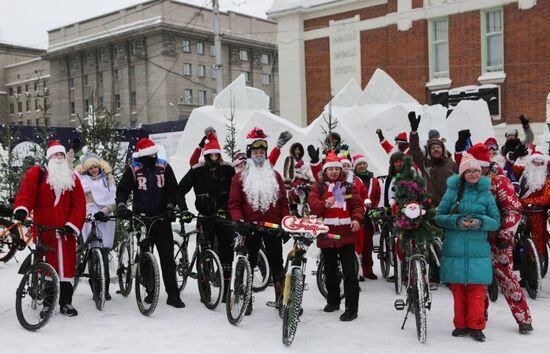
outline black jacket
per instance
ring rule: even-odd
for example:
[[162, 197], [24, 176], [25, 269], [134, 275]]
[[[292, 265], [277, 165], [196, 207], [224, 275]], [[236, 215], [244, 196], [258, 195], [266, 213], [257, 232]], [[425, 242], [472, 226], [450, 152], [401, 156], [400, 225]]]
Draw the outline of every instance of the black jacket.
[[178, 203], [181, 210], [188, 210], [185, 199], [185, 195], [193, 188], [196, 197], [195, 204], [197, 210], [202, 214], [207, 215], [211, 215], [215, 213], [220, 209], [228, 211], [228, 201], [232, 178], [236, 174], [233, 168], [229, 163], [222, 162], [218, 167], [210, 167], [204, 163], [200, 163], [192, 167], [179, 183], [178, 188]]

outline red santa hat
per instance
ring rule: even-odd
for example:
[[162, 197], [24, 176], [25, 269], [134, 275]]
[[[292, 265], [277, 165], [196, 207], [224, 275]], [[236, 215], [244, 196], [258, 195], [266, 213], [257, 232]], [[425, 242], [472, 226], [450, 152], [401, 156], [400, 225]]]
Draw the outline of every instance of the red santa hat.
[[353, 169], [356, 169], [357, 164], [364, 162], [368, 164], [368, 162], [365, 156], [360, 154], [357, 154], [353, 156]]
[[485, 144], [479, 143], [478, 143], [470, 147], [467, 151], [467, 153], [472, 155], [474, 158], [480, 162], [481, 167], [489, 167], [491, 162], [491, 157], [490, 159], [488, 148]]
[[540, 160], [547, 164], [548, 160], [548, 157], [539, 151], [533, 150], [529, 156], [528, 160], [529, 162], [533, 162], [535, 160]]
[[347, 156], [348, 155], [341, 155], [339, 158], [340, 161], [343, 167], [344, 164], [346, 164], [350, 166], [352, 166], [352, 163]]
[[221, 149], [215, 133], [214, 132], [210, 132], [207, 136], [203, 150], [203, 155], [214, 154], [221, 154]]
[[400, 143], [408, 143], [407, 135], [406, 132], [400, 132], [395, 138], [395, 142]]
[[329, 150], [326, 155], [326, 157], [323, 166], [323, 171], [330, 167], [335, 167], [342, 168], [342, 163], [336, 154], [331, 150]]
[[141, 138], [136, 145], [136, 150], [131, 157], [136, 158], [153, 155], [157, 153], [158, 153], [159, 149], [157, 145], [156, 146], [154, 142], [147, 138]]
[[53, 155], [60, 152], [66, 155], [66, 151], [65, 147], [58, 142], [56, 141], [50, 141], [48, 144], [48, 146], [46, 154], [46, 159], [48, 159]]

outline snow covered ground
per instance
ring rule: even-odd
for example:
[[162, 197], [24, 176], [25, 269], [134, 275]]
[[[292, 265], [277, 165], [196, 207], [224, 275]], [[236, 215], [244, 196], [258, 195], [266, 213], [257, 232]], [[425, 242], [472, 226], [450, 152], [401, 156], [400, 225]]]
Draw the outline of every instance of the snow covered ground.
[[[6, 264], [0, 263], [0, 353], [215, 353], [331, 353], [474, 353], [479, 352], [512, 353], [548, 353], [550, 326], [550, 289], [544, 285], [540, 299], [528, 301], [533, 315], [535, 332], [530, 335], [520, 335], [502, 294], [496, 303], [491, 303], [485, 343], [476, 343], [470, 337], [456, 338], [451, 336], [453, 311], [451, 292], [444, 286], [433, 293], [433, 308], [428, 314], [428, 339], [426, 344], [420, 344], [416, 338], [414, 318], [410, 316], [404, 331], [400, 329], [404, 314], [395, 310], [393, 304], [396, 297], [392, 284], [380, 279], [361, 283], [359, 319], [345, 324], [338, 319], [341, 312], [328, 314], [321, 311], [326, 302], [318, 290], [311, 272], [315, 267], [315, 258], [318, 251], [313, 245], [308, 252], [309, 259], [306, 281], [308, 288], [304, 295], [304, 311], [293, 345], [287, 349], [281, 342], [281, 321], [273, 308], [266, 307], [265, 302], [273, 299], [273, 288], [269, 287], [263, 292], [254, 294], [254, 312], [236, 328], [228, 323], [223, 305], [211, 312], [200, 303], [196, 283], [191, 279], [181, 296], [188, 307], [176, 310], [166, 305], [166, 294], [162, 291], [157, 309], [151, 317], [144, 317], [139, 313], [133, 292], [127, 299], [115, 293], [119, 284], [111, 283], [112, 300], [107, 302], [102, 312], [95, 309], [89, 288], [81, 283], [72, 302], [79, 312], [79, 317], [69, 318], [56, 313], [46, 327], [36, 333], [26, 331], [18, 323], [15, 312], [15, 291], [21, 277], [17, 272], [20, 265], [13, 260]], [[24, 254], [18, 252], [17, 258], [22, 261]], [[380, 274], [378, 263], [375, 262], [376, 273]]]

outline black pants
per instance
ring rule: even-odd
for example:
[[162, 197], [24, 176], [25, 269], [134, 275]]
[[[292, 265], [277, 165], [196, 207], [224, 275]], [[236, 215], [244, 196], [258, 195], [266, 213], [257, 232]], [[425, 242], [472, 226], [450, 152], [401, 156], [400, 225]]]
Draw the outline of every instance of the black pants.
[[170, 222], [160, 221], [154, 224], [151, 229], [150, 234], [159, 255], [163, 280], [167, 294], [170, 296], [174, 296], [179, 295], [176, 278], [176, 267], [174, 259], [174, 255], [173, 236]]
[[327, 303], [334, 305], [339, 305], [341, 301], [339, 294], [340, 292], [340, 281], [337, 274], [338, 270], [338, 259], [341, 262], [344, 281], [345, 303], [346, 310], [356, 313], [358, 309], [359, 291], [359, 285], [356, 271], [357, 257], [356, 259], [355, 249], [353, 244], [348, 244], [340, 248], [322, 248], [322, 255], [325, 262], [324, 271], [325, 269], [326, 285], [328, 294], [327, 299]]
[[282, 282], [284, 276], [284, 272], [282, 250], [282, 239], [279, 237], [275, 237], [271, 235], [263, 235], [257, 232], [246, 237], [246, 245], [249, 255], [249, 261], [253, 270], [257, 263], [258, 251], [260, 250], [262, 239], [265, 246], [267, 259], [271, 270], [273, 283]]
[[209, 239], [211, 245], [216, 252], [220, 259], [220, 261], [224, 270], [224, 277], [231, 277], [231, 266], [233, 259], [233, 228], [228, 225], [224, 225], [213, 221], [205, 223], [204, 228], [206, 234]]
[[[71, 282], [64, 281], [60, 281], [60, 287], [59, 304], [61, 307], [67, 304], [72, 304], [73, 288], [73, 286]], [[46, 300], [45, 302], [49, 304], [52, 300]]]

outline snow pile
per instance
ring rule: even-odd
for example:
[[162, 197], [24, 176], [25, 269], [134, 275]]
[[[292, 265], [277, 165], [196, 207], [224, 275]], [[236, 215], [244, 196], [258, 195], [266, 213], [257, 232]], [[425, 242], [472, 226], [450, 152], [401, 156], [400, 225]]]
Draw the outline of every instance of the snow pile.
[[[290, 145], [294, 142], [300, 142], [306, 147], [310, 144], [317, 146], [323, 137], [323, 128], [327, 125], [325, 121], [330, 115], [339, 122], [335, 130], [341, 135], [344, 143], [349, 145], [353, 154], [360, 153], [365, 154], [369, 162], [369, 167], [377, 176], [386, 174], [389, 157], [381, 147], [375, 130], [380, 128], [390, 143], [399, 132], [409, 132], [408, 112], [413, 111], [422, 116], [419, 131], [421, 141], [427, 140], [429, 129], [437, 129], [447, 140], [447, 148], [452, 152], [459, 129], [471, 129], [473, 141], [483, 141], [494, 134], [488, 109], [485, 101], [463, 101], [457, 105], [450, 116], [446, 117], [447, 109], [439, 105], [433, 106], [421, 105], [382, 70], [377, 69], [365, 89], [361, 91], [359, 84], [352, 79], [325, 107], [323, 113], [307, 127], [303, 128], [269, 112], [269, 98], [263, 91], [246, 86], [245, 78], [241, 75], [217, 96], [212, 106], [206, 106], [195, 109], [192, 113], [174, 155], [170, 159], [179, 180], [190, 168], [188, 160], [203, 136], [205, 127], [212, 126], [217, 130], [221, 146], [225, 143], [228, 120], [233, 110], [237, 133], [236, 142], [239, 149], [244, 152], [246, 134], [255, 126], [263, 128], [268, 136], [269, 151], [275, 146], [279, 133], [287, 130], [293, 134], [293, 138], [284, 148], [275, 168], [281, 170]], [[224, 160], [230, 161], [229, 156], [224, 155]]]

